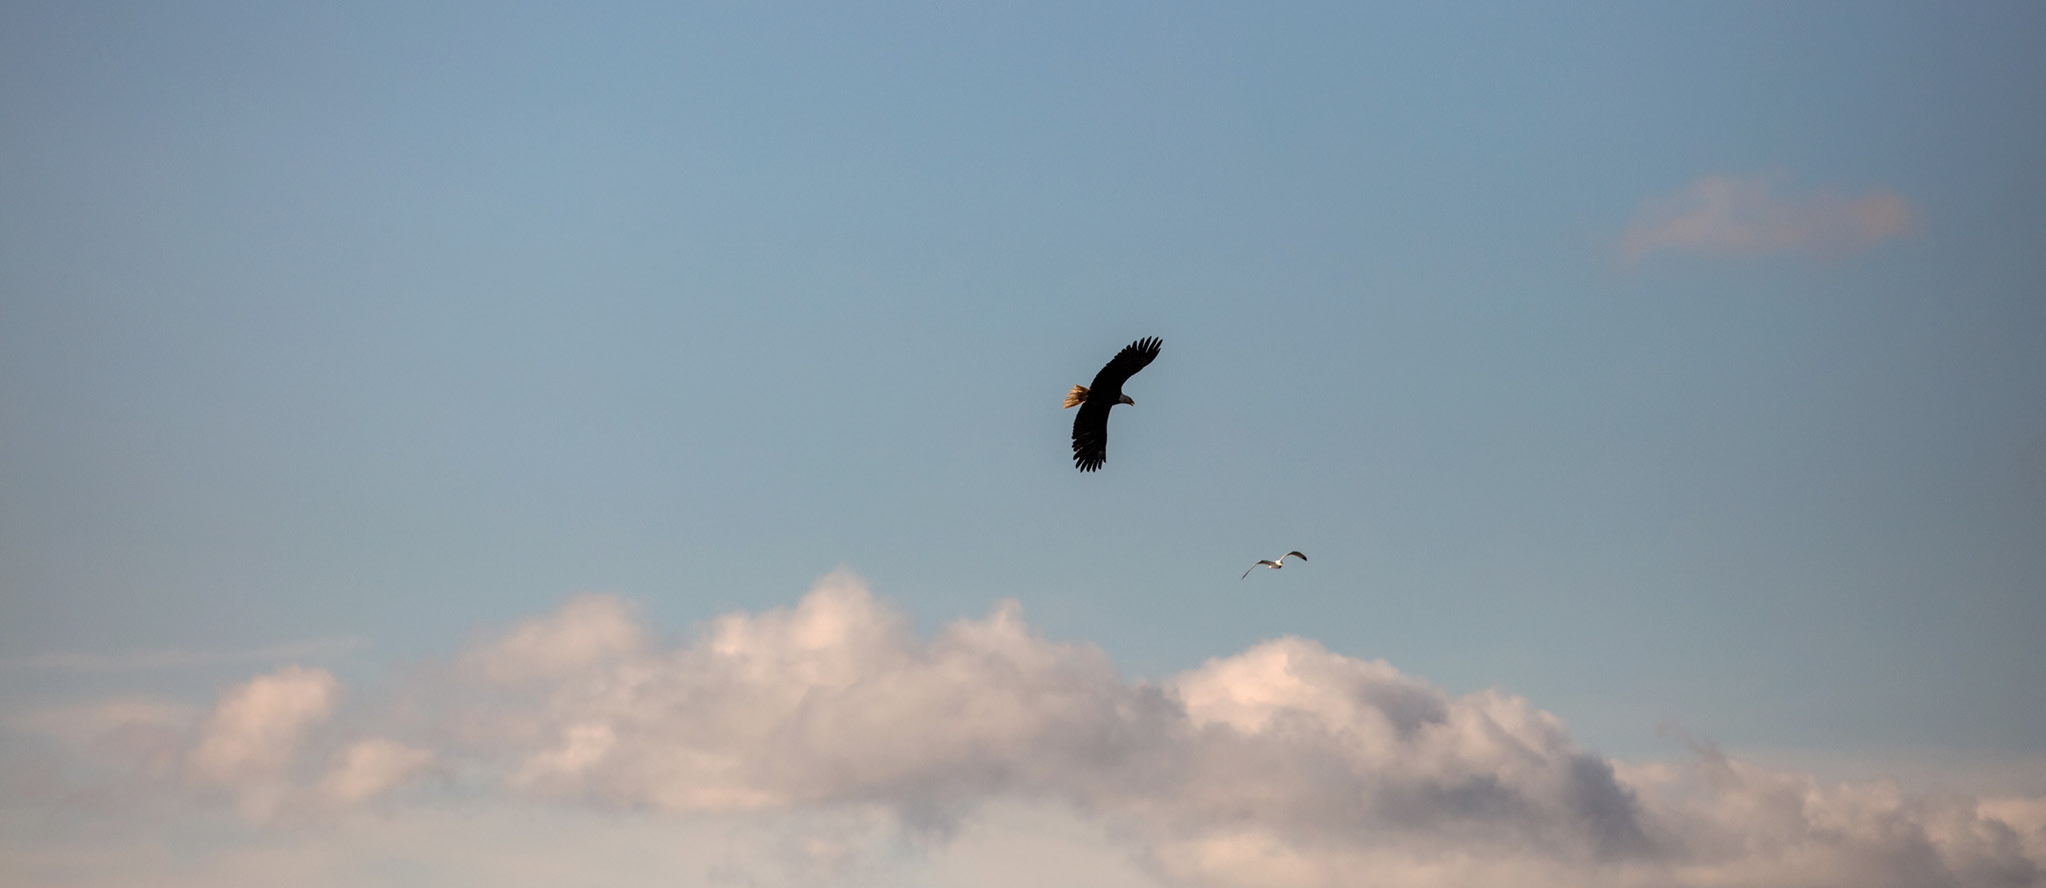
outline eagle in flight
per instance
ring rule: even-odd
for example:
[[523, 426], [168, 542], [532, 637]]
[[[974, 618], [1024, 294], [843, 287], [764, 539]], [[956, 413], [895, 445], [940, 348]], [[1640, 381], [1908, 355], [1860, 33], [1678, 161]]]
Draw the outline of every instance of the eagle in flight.
[[1134, 400], [1121, 392], [1123, 384], [1155, 359], [1161, 348], [1162, 340], [1148, 336], [1124, 348], [1098, 372], [1090, 386], [1074, 386], [1064, 399], [1064, 408], [1080, 407], [1073, 426], [1072, 443], [1074, 463], [1080, 471], [1089, 472], [1100, 469], [1105, 464], [1107, 423], [1111, 409], [1118, 404], [1134, 405]]

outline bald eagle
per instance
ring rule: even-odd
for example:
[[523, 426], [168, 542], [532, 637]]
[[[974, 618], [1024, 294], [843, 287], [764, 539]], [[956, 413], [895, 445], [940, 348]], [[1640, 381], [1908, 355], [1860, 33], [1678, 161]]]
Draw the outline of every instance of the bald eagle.
[[1163, 340], [1151, 337], [1141, 339], [1124, 348], [1098, 372], [1090, 387], [1075, 385], [1065, 397], [1064, 408], [1080, 406], [1073, 425], [1072, 444], [1075, 465], [1081, 472], [1099, 470], [1105, 463], [1107, 422], [1111, 408], [1119, 404], [1135, 405], [1133, 399], [1122, 393], [1122, 385], [1156, 358]]

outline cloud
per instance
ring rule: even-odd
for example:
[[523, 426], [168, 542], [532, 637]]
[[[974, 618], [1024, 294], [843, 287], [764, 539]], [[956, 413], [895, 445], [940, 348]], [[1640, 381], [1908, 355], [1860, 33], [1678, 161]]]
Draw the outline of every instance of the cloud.
[[590, 595], [479, 642], [405, 699], [417, 718], [380, 720], [385, 733], [349, 732], [336, 681], [321, 670], [285, 669], [226, 692], [189, 743], [188, 775], [244, 787], [242, 812], [336, 811], [382, 798], [390, 817], [428, 817], [440, 803], [608, 813], [618, 821], [760, 825], [753, 856], [694, 858], [704, 884], [899, 884], [905, 846], [961, 872], [957, 849], [995, 854], [985, 826], [1018, 811], [1065, 811], [1131, 864], [1111, 878], [1181, 886], [1688, 886], [2046, 886], [2046, 798], [1906, 795], [1888, 782], [1831, 784], [1738, 761], [1705, 744], [1672, 761], [1618, 762], [1579, 747], [1558, 717], [1498, 690], [1453, 696], [1384, 662], [1343, 656], [1304, 638], [1278, 638], [1159, 682], [1125, 679], [1096, 646], [1043, 639], [1012, 603], [921, 637], [904, 617], [843, 572], [824, 579], [793, 608], [723, 616], [685, 644], [661, 645], [624, 600]]
[[195, 718], [198, 712], [192, 707], [144, 697], [118, 697], [91, 703], [53, 707], [29, 713], [19, 719], [22, 727], [71, 745], [86, 745], [110, 736], [137, 730], [175, 732]]
[[792, 610], [724, 617], [695, 645], [661, 652], [627, 642], [618, 629], [627, 607], [613, 598], [582, 599], [553, 616], [529, 622], [467, 656], [479, 700], [507, 691], [529, 694], [511, 705], [467, 714], [463, 723], [503, 761], [509, 786], [533, 795], [688, 812], [741, 811], [813, 803], [873, 801], [939, 825], [946, 811], [1001, 792], [1053, 792], [1090, 779], [1113, 781], [1148, 732], [1167, 728], [1173, 712], [1161, 689], [1125, 685], [1097, 648], [1047, 643], [1028, 632], [1015, 605], [1007, 603], [986, 620], [954, 623], [927, 643], [918, 641], [904, 616], [879, 604], [852, 577], [835, 574]]
[[[344, 692], [338, 680], [325, 670], [291, 666], [226, 690], [202, 723], [183, 758], [181, 774], [186, 783], [203, 791], [224, 791], [233, 797], [242, 816], [259, 822], [280, 816], [355, 806], [376, 798], [424, 771], [436, 759], [431, 752], [378, 736], [353, 739], [334, 752], [318, 777], [308, 776], [315, 730], [333, 718]], [[151, 758], [161, 760], [161, 749], [150, 749]], [[162, 732], [150, 736], [160, 744]]]
[[432, 753], [383, 738], [369, 738], [353, 742], [336, 757], [331, 767], [319, 781], [315, 789], [323, 799], [335, 805], [346, 806], [356, 805], [379, 796], [425, 770], [433, 761]]
[[329, 718], [342, 690], [338, 681], [327, 671], [294, 666], [250, 681], [225, 693], [206, 720], [197, 741], [184, 759], [184, 775], [194, 785], [228, 790], [236, 797], [241, 812], [252, 819], [269, 818], [291, 793], [290, 772], [308, 730]]
[[187, 759], [188, 772], [198, 781], [228, 783], [280, 777], [291, 762], [301, 740], [311, 726], [329, 717], [341, 691], [339, 682], [327, 671], [293, 666], [253, 680], [224, 694], [207, 720], [200, 738]]
[[256, 841], [219, 842], [220, 824], [181, 820], [200, 837], [182, 844], [148, 840], [107, 843], [98, 835], [55, 835], [38, 825], [0, 836], [0, 885], [82, 888], [272, 888], [358, 888], [365, 885], [429, 885], [435, 888], [637, 888], [819, 888], [825, 886], [960, 888], [1162, 888], [1093, 824], [1062, 811], [994, 805], [975, 818], [975, 826], [947, 844], [906, 847], [891, 838], [896, 826], [875, 812], [831, 812], [703, 817], [641, 812], [628, 816], [571, 807], [531, 808], [496, 805], [399, 808], [304, 828], [269, 829]]
[[1674, 194], [1649, 201], [1620, 240], [1624, 260], [1634, 263], [1656, 252], [1676, 250], [1722, 255], [1759, 255], [1792, 252], [1838, 255], [1855, 252], [1907, 234], [1917, 227], [1917, 213], [1903, 197], [1881, 189], [1854, 198], [1826, 192], [1787, 198], [1773, 192], [1778, 175], [1708, 175]]

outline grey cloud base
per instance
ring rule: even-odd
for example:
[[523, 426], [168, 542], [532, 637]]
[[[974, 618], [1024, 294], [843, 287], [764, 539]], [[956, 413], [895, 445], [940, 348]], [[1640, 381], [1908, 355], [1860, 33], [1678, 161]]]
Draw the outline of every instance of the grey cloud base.
[[[1889, 784], [1824, 786], [1806, 776], [1769, 772], [1704, 749], [1686, 759], [1629, 765], [1578, 748], [1559, 719], [1514, 696], [1488, 691], [1455, 698], [1384, 663], [1339, 656], [1306, 639], [1280, 638], [1158, 683], [1126, 681], [1093, 645], [1050, 642], [1032, 633], [1014, 602], [920, 639], [902, 614], [876, 601], [853, 576], [828, 576], [794, 609], [721, 617], [690, 644], [661, 646], [622, 599], [585, 596], [477, 645], [406, 697], [409, 719], [342, 713], [340, 684], [321, 670], [287, 669], [232, 689], [178, 746], [151, 752], [166, 777], [210, 797], [232, 797], [253, 821], [305, 818], [366, 805], [425, 806], [451, 790], [561, 805], [735, 816], [847, 808], [887, 812], [912, 832], [942, 842], [984, 805], [1012, 802], [1060, 805], [1105, 825], [1161, 884], [1200, 886], [1468, 885], [2021, 886], [2046, 884], [2046, 799], [1906, 798]], [[387, 730], [349, 730], [355, 720]]]

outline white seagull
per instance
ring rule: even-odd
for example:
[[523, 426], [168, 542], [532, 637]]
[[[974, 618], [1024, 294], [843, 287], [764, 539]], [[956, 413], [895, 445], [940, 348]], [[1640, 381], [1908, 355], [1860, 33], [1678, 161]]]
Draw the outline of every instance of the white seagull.
[[1260, 560], [1250, 567], [1240, 579], [1247, 578], [1249, 572], [1253, 571], [1259, 566], [1264, 566], [1270, 569], [1282, 569], [1284, 559], [1290, 556], [1299, 558], [1304, 562], [1308, 560], [1304, 553], [1297, 551], [1290, 551], [1276, 560]]

